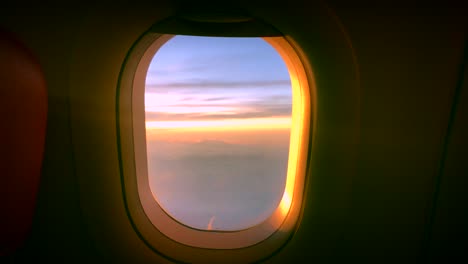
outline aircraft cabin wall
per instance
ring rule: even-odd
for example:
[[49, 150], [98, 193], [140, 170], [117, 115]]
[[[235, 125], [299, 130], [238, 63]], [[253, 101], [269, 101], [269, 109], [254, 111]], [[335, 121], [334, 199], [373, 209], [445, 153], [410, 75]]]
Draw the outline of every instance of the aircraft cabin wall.
[[[271, 263], [300, 262], [332, 263], [345, 261], [356, 262], [412, 262], [437, 260], [457, 256], [467, 258], [468, 246], [466, 177], [468, 170], [467, 138], [468, 132], [467, 43], [468, 23], [465, 8], [437, 5], [414, 8], [385, 6], [349, 7], [336, 2], [307, 4], [302, 1], [287, 1], [279, 5], [272, 3], [268, 7], [245, 3], [242, 7], [292, 38], [301, 47], [305, 59], [309, 62], [316, 81], [316, 112], [314, 144], [310, 149], [311, 160], [308, 169], [304, 207], [297, 230], [284, 247], [265, 262]], [[119, 75], [127, 53], [138, 38], [154, 23], [175, 13], [178, 7], [173, 3], [156, 1], [152, 4], [79, 6], [55, 8], [42, 6], [18, 7], [3, 10], [0, 19], [0, 27], [15, 33], [38, 58], [45, 74], [48, 92], [48, 119], [45, 152], [36, 211], [30, 235], [23, 246], [8, 258], [13, 263], [36, 261], [78, 263], [89, 261], [132, 263], [170, 262], [150, 249], [135, 232], [126, 212], [120, 177], [116, 116], [116, 97]]]

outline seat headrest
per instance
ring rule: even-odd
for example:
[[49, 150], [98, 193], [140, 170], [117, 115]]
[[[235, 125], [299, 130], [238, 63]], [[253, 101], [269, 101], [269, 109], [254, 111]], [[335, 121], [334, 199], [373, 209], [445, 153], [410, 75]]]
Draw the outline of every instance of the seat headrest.
[[31, 51], [12, 33], [0, 28], [0, 128], [0, 210], [1, 214], [0, 221], [0, 255], [8, 255], [12, 253], [22, 244], [31, 228], [39, 185], [44, 148], [46, 128], [47, 108], [47, 95], [45, 78], [37, 59], [35, 59]]

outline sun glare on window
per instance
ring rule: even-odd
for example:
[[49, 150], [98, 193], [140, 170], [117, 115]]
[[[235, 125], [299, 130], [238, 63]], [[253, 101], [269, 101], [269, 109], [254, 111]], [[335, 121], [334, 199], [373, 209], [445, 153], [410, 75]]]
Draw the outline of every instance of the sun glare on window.
[[288, 167], [292, 103], [291, 82], [286, 65], [276, 50], [261, 38], [234, 38], [175, 36], [163, 45], [154, 56], [147, 73], [145, 88], [145, 108], [148, 173], [150, 188], [155, 199], [165, 212], [180, 223], [195, 229], [232, 231], [245, 229], [261, 223], [269, 217], [278, 206], [284, 194]]

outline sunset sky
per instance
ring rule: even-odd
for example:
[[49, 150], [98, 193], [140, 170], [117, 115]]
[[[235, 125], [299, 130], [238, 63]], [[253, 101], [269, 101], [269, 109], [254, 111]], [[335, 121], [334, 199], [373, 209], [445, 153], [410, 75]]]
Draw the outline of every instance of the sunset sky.
[[277, 52], [261, 38], [224, 38], [176, 36], [163, 45], [156, 54], [148, 70], [146, 82], [145, 102], [150, 186], [155, 197], [167, 212], [183, 223], [196, 228], [207, 229], [235, 230], [248, 227], [265, 219], [276, 207], [283, 193], [287, 167], [291, 105], [291, 88], [289, 75], [285, 64]]

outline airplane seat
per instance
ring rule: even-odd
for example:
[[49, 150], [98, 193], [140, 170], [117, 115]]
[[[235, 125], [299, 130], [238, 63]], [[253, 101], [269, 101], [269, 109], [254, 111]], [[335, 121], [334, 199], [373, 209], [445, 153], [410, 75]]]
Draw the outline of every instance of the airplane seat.
[[32, 225], [40, 179], [44, 148], [46, 128], [47, 110], [47, 95], [45, 78], [38, 62], [29, 49], [25, 47], [16, 35], [4, 29], [0, 28], [0, 157], [0, 256], [11, 256], [24, 242]]

